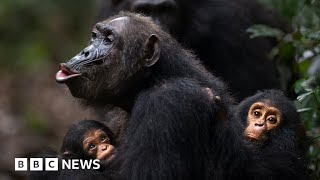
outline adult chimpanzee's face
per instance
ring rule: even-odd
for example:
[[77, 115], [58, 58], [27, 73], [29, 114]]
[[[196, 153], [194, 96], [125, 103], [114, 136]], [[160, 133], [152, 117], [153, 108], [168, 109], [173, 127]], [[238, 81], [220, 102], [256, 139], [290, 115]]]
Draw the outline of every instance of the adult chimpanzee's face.
[[101, 99], [108, 100], [116, 100], [117, 96], [124, 93], [134, 86], [138, 76], [142, 74], [142, 69], [149, 67], [156, 63], [159, 59], [160, 53], [159, 39], [154, 30], [152, 30], [155, 26], [149, 19], [141, 16], [135, 18], [124, 15], [122, 16], [117, 16], [96, 24], [93, 29], [89, 46], [85, 48], [78, 54], [66, 63], [60, 64], [60, 71], [57, 72], [56, 77], [57, 82], [66, 84], [69, 88], [73, 96], [89, 100]]
[[92, 30], [91, 39], [88, 47], [85, 48], [78, 54], [66, 63], [60, 64], [60, 71], [57, 72], [56, 77], [57, 82], [62, 83], [66, 83], [70, 90], [73, 96], [78, 97], [94, 96], [99, 94], [98, 90], [103, 90], [107, 89], [112, 90], [116, 87], [121, 78], [120, 74], [124, 68], [124, 61], [122, 61], [122, 45], [123, 43], [121, 35], [125, 25], [128, 19], [125, 17], [121, 17], [105, 22], [97, 23]]

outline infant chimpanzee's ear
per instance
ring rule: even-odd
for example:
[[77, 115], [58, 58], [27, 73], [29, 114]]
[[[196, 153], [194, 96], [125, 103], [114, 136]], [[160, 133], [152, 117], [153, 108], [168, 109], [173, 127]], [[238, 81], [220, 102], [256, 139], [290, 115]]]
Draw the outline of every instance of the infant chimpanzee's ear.
[[67, 159], [71, 157], [72, 156], [72, 152], [70, 151], [65, 151], [64, 153], [63, 151], [62, 157], [63, 159]]

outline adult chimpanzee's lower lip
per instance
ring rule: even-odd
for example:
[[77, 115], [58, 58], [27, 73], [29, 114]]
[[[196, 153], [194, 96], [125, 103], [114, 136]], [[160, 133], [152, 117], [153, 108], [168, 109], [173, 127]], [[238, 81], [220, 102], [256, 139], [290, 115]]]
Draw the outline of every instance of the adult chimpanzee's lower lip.
[[65, 65], [66, 64], [60, 64], [59, 69], [60, 69], [56, 74], [56, 81], [59, 83], [65, 83], [67, 81], [79, 76], [81, 76], [81, 73], [75, 72], [68, 69]]

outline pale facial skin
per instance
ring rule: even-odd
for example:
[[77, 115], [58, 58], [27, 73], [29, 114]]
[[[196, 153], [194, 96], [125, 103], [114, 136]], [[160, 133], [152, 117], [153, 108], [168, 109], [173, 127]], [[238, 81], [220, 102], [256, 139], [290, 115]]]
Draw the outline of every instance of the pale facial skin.
[[103, 131], [99, 129], [90, 129], [85, 135], [84, 137], [86, 137], [83, 141], [83, 147], [86, 154], [93, 158], [101, 160], [111, 160], [114, 156], [115, 148], [114, 146], [110, 144], [110, 140], [106, 133]]
[[278, 127], [281, 122], [281, 112], [276, 108], [268, 105], [268, 104], [261, 102], [255, 102], [250, 108], [248, 112], [247, 121], [247, 126], [244, 133], [245, 137], [249, 139], [250, 140], [262, 142], [266, 140], [267, 140], [267, 132]]

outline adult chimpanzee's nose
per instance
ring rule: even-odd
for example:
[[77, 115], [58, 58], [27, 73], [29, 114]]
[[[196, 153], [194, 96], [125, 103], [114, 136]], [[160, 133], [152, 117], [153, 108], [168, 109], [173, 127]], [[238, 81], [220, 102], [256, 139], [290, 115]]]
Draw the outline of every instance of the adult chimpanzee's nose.
[[93, 59], [95, 58], [95, 54], [94, 47], [95, 46], [91, 45], [89, 46], [84, 49], [78, 54], [75, 56], [70, 60], [66, 63], [71, 69], [77, 69], [76, 66], [77, 68], [79, 63], [80, 64], [84, 62], [88, 62]]
[[95, 46], [91, 45], [89, 46], [84, 49], [83, 50], [80, 54], [82, 56], [87, 59], [88, 59], [92, 56], [94, 51], [93, 52], [94, 47]]

